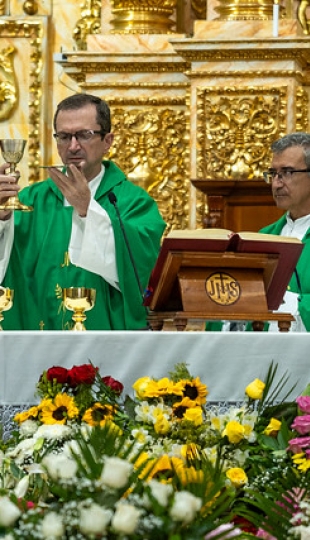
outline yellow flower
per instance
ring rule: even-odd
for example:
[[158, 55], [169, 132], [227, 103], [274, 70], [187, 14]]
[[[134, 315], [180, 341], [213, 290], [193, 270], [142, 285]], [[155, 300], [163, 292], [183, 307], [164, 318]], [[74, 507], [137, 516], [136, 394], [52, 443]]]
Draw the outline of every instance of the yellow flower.
[[222, 434], [222, 437], [227, 436], [230, 443], [234, 444], [238, 444], [244, 437], [245, 431], [243, 426], [238, 422], [233, 420], [233, 421], [228, 422]]
[[294, 463], [300, 471], [305, 472], [307, 472], [310, 468], [310, 460], [306, 458], [305, 454], [303, 453], [299, 453], [301, 454], [296, 454], [292, 456], [292, 459]]
[[139, 399], [144, 399], [145, 397], [145, 393], [149, 384], [152, 380], [150, 377], [143, 377], [138, 379], [137, 379], [133, 385], [133, 389], [135, 390], [136, 394]]
[[39, 411], [39, 408], [36, 406], [34, 406], [32, 407], [26, 411], [22, 411], [21, 413], [17, 413], [14, 418], [14, 421], [20, 424], [29, 419], [36, 419], [38, 415]]
[[163, 414], [159, 415], [158, 414], [156, 421], [154, 425], [155, 432], [158, 434], [162, 435], [166, 435], [170, 430], [170, 424], [169, 422]]
[[172, 395], [182, 396], [183, 394], [184, 386], [182, 382], [178, 382], [176, 383], [172, 381], [169, 378], [165, 377], [157, 381], [153, 380], [150, 381], [143, 398], [154, 398], [167, 396]]
[[147, 465], [147, 470], [149, 471], [148, 478], [154, 478], [161, 481], [165, 480], [165, 481], [169, 482], [174, 475], [175, 477], [175, 471], [180, 477], [181, 472], [184, 468], [184, 463], [182, 459], [177, 457], [170, 457], [165, 454], [155, 460], [151, 460]]
[[173, 407], [173, 416], [180, 420], [183, 419], [188, 409], [192, 408], [192, 402], [188, 397], [184, 397], [181, 401], [174, 404]]
[[200, 459], [200, 451], [197, 446], [193, 443], [188, 443], [190, 444], [186, 444], [181, 447], [181, 454], [184, 459], [189, 460]]
[[273, 437], [277, 435], [277, 434], [281, 428], [281, 421], [280, 421], [275, 418], [271, 418], [269, 423], [267, 427], [265, 428], [264, 433], [265, 434]]
[[43, 424], [65, 424], [68, 419], [76, 418], [79, 414], [79, 411], [75, 403], [74, 399], [65, 393], [61, 393], [56, 395], [53, 401], [51, 400], [44, 400], [44, 405], [41, 410], [40, 419]]
[[236, 468], [231, 468], [226, 471], [226, 475], [227, 477], [235, 487], [240, 487], [244, 485], [248, 482], [248, 478], [245, 472], [242, 468], [234, 467]]
[[200, 378], [196, 377], [195, 379], [191, 380], [183, 380], [184, 387], [183, 396], [189, 398], [193, 402], [192, 406], [198, 405], [202, 405], [206, 403], [206, 397], [208, 393], [207, 386], [201, 383]]
[[200, 426], [203, 422], [203, 416], [201, 407], [196, 407], [190, 408], [186, 410], [183, 419], [186, 420], [193, 422], [195, 426]]
[[111, 420], [113, 418], [115, 411], [114, 407], [110, 405], [104, 405], [97, 402], [93, 406], [86, 410], [81, 420], [89, 425], [94, 426], [103, 426], [107, 420]]
[[265, 383], [258, 379], [256, 379], [250, 383], [246, 388], [245, 391], [249, 398], [250, 398], [254, 400], [258, 400], [262, 399], [263, 392], [265, 387]]

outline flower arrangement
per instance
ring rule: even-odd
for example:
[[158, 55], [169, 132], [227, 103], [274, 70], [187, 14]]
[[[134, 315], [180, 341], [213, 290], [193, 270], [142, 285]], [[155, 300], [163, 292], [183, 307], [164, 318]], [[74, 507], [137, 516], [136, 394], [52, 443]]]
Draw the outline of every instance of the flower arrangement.
[[0, 537], [7, 539], [42, 539], [173, 540], [203, 540], [237, 538], [264, 538], [268, 540], [289, 540], [310, 538], [310, 491], [309, 486], [310, 452], [310, 391], [292, 401], [286, 400], [290, 393], [280, 402], [277, 398], [288, 382], [286, 374], [277, 381], [277, 366], [271, 365], [264, 380], [255, 379], [246, 386], [244, 404], [222, 411], [207, 404], [208, 388], [198, 377], [192, 377], [185, 364], [178, 364], [168, 376], [158, 380], [148, 377], [139, 378], [133, 385], [134, 396], [123, 396], [123, 384], [109, 376], [102, 377], [96, 367], [90, 363], [68, 369], [56, 365], [41, 374], [37, 386], [39, 404], [14, 416], [18, 428], [10, 440], [2, 442], [0, 481]]

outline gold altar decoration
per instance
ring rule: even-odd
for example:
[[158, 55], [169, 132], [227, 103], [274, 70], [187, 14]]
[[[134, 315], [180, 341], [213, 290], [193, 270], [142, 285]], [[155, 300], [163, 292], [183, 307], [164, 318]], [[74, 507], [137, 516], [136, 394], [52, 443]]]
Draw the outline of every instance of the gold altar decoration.
[[[214, 8], [217, 13], [219, 13], [219, 20], [265, 20], [272, 19], [273, 15], [273, 0], [229, 0], [231, 1], [223, 0], [218, 0], [219, 5]], [[282, 6], [280, 4], [280, 10], [283, 10]]]
[[5, 0], [0, 0], [0, 16], [1, 16], [5, 15], [5, 10], [6, 4]]
[[96, 290], [91, 288], [79, 287], [71, 287], [67, 288], [62, 288], [62, 296], [64, 307], [69, 310], [73, 311], [72, 317], [74, 324], [72, 331], [85, 331], [86, 329], [84, 323], [86, 319], [85, 311], [87, 311], [93, 308], [95, 304], [96, 294]]
[[287, 89], [283, 87], [270, 88], [260, 87], [237, 88], [233, 87], [209, 87], [197, 89], [197, 114], [198, 118], [197, 135], [198, 150], [197, 157], [197, 178], [224, 179], [245, 179], [262, 178], [262, 172], [271, 158], [270, 145], [273, 140], [282, 136], [286, 133], [286, 122], [285, 111], [287, 107]]
[[1, 286], [0, 287], [0, 331], [4, 330], [3, 329], [1, 325], [2, 320], [4, 319], [3, 312], [8, 310], [12, 307], [13, 303], [14, 291], [11, 289]]
[[170, 18], [174, 13], [177, 4], [177, 0], [111, 0], [112, 12], [113, 18], [111, 22], [112, 28], [109, 32], [114, 33], [128, 34], [132, 33], [149, 34], [167, 34], [175, 31], [175, 21]]
[[206, 19], [207, 14], [207, 10], [206, 8], [207, 4], [206, 0], [191, 0], [191, 7], [194, 13], [197, 17], [197, 19]]
[[[42, 111], [41, 111], [43, 88], [42, 74], [43, 70], [42, 45], [43, 33], [43, 24], [42, 20], [28, 19], [15, 20], [5, 19], [0, 19], [0, 38], [6, 39], [12, 41], [15, 39], [25, 39], [26, 43], [25, 50], [28, 55], [27, 60], [27, 67], [29, 75], [28, 100], [28, 144], [29, 170], [28, 183], [30, 184], [39, 180], [39, 171], [38, 166], [40, 162], [40, 140], [41, 122], [40, 118]], [[13, 73], [10, 73], [10, 78], [11, 84], [15, 88], [10, 91], [17, 96], [17, 84], [13, 78]]]
[[310, 23], [309, 19], [307, 17], [307, 10], [310, 6], [310, 0], [300, 0], [297, 13], [298, 19], [302, 27], [304, 35], [309, 35]]
[[35, 0], [26, 0], [23, 5], [23, 9], [26, 15], [32, 16], [37, 14], [38, 10], [38, 2]]
[[73, 37], [76, 43], [79, 50], [87, 50], [87, 35], [92, 34], [97, 34], [101, 33], [101, 0], [86, 0], [82, 6], [81, 11], [81, 17], [78, 21], [75, 28], [73, 33]]
[[17, 100], [17, 81], [13, 61], [13, 56], [15, 52], [15, 48], [12, 45], [0, 50], [0, 72], [1, 76], [0, 83], [0, 121], [5, 120], [9, 118], [16, 104]]
[[156, 200], [164, 220], [169, 224], [169, 229], [188, 227], [189, 182], [189, 151], [188, 147], [189, 133], [189, 119], [184, 110], [185, 100], [176, 99], [172, 101], [164, 99], [160, 102], [139, 99], [140, 108], [136, 107], [132, 108], [122, 107], [113, 104], [112, 113], [115, 137], [115, 142], [108, 156], [115, 161], [121, 169], [125, 171], [128, 178], [142, 187]]

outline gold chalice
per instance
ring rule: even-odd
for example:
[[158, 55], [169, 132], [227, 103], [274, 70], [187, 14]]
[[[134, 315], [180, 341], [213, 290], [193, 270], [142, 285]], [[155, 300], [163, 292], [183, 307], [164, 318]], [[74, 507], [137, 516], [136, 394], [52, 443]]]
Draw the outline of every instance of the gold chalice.
[[[27, 141], [22, 139], [0, 139], [0, 147], [2, 155], [5, 161], [10, 164], [10, 168], [9, 175], [17, 178], [16, 167], [17, 163], [19, 163], [23, 156], [25, 147]], [[34, 209], [29, 206], [22, 204], [19, 200], [17, 195], [12, 197], [11, 197], [4, 203], [0, 205], [0, 210], [13, 210], [30, 211]]]
[[3, 312], [8, 310], [12, 307], [13, 303], [14, 291], [8, 288], [7, 288], [0, 286], [0, 332], [3, 329], [1, 325], [1, 321], [4, 319], [2, 311]]
[[86, 319], [85, 311], [87, 311], [93, 308], [95, 303], [96, 295], [96, 290], [91, 288], [77, 287], [72, 287], [68, 288], [62, 288], [62, 298], [65, 308], [74, 312], [72, 318], [75, 323], [72, 329], [74, 331], [85, 331], [86, 329], [84, 323]]

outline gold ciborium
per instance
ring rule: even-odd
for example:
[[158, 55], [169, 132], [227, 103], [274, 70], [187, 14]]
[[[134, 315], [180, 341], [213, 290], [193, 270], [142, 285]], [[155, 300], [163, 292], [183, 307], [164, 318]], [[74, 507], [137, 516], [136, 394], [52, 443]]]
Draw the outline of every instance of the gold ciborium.
[[[16, 166], [21, 160], [23, 156], [25, 147], [27, 141], [22, 139], [0, 139], [0, 147], [2, 155], [5, 161], [10, 164], [10, 168], [9, 175], [17, 178]], [[0, 210], [13, 210], [30, 211], [34, 209], [29, 206], [22, 204], [19, 200], [17, 195], [11, 197], [4, 203], [0, 205]]]
[[68, 288], [62, 288], [62, 298], [65, 308], [74, 312], [72, 318], [75, 323], [72, 329], [74, 331], [85, 331], [86, 329], [84, 323], [86, 319], [85, 311], [87, 311], [93, 308], [95, 303], [96, 295], [96, 290], [91, 288], [77, 287], [72, 287]]
[[4, 330], [3, 329], [1, 325], [1, 321], [4, 319], [3, 314], [2, 312], [8, 310], [12, 307], [13, 303], [14, 291], [8, 288], [7, 288], [0, 286], [0, 331]]

